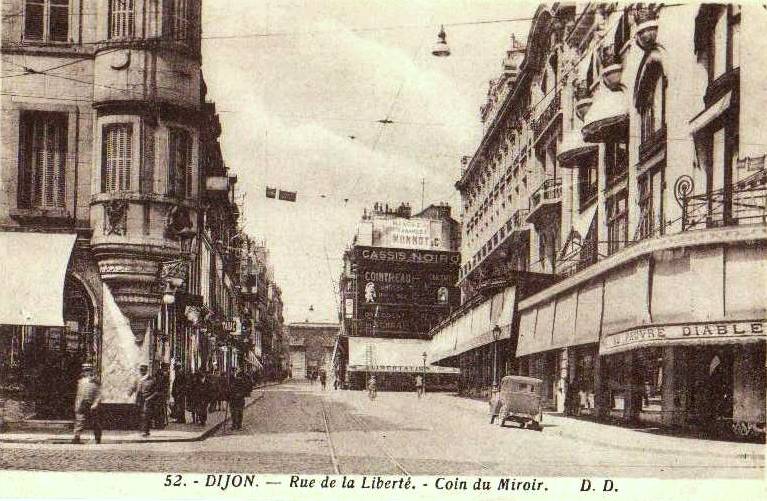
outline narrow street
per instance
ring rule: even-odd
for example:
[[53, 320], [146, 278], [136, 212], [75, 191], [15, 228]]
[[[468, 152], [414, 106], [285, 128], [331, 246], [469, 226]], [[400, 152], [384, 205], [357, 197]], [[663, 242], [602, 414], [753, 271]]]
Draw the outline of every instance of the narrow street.
[[[174, 472], [313, 473], [442, 475], [589, 476], [680, 478], [761, 478], [764, 474], [763, 450], [759, 445], [696, 441], [678, 437], [649, 435], [627, 429], [587, 423], [599, 431], [593, 440], [571, 434], [578, 422], [561, 418], [544, 419], [543, 432], [519, 429], [510, 423], [503, 428], [488, 423], [485, 404], [445, 394], [428, 394], [421, 401], [412, 393], [381, 393], [372, 401], [362, 392], [328, 390], [323, 393], [318, 384], [292, 383], [264, 389], [265, 395], [246, 410], [243, 431], [223, 429], [203, 442], [180, 443], [79, 445], [26, 444], [1, 444], [0, 449], [0, 469]], [[660, 439], [664, 449], [655, 448]]]

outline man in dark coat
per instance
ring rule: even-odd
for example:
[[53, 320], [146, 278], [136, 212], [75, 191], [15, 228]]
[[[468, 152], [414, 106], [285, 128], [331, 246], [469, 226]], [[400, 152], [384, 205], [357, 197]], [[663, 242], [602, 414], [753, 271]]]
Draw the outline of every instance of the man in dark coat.
[[252, 388], [252, 384], [245, 376], [242, 369], [238, 369], [237, 373], [232, 379], [229, 385], [229, 406], [231, 410], [232, 426], [232, 430], [240, 430], [242, 427], [243, 411], [245, 403], [245, 397], [251, 394]]
[[176, 423], [186, 423], [187, 381], [186, 375], [182, 368], [181, 364], [177, 363], [174, 366], [174, 379], [172, 384], [171, 395], [173, 402], [173, 417]]
[[141, 364], [139, 369], [140, 377], [136, 382], [129, 395], [136, 394], [136, 403], [139, 408], [141, 416], [141, 425], [142, 435], [146, 437], [150, 435], [151, 420], [154, 415], [154, 409], [159, 395], [156, 383], [154, 379], [148, 372], [148, 368], [147, 364]]

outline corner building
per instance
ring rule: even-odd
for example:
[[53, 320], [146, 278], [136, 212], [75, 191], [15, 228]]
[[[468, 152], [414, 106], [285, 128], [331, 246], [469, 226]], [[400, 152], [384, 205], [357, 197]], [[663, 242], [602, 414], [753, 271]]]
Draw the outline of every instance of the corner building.
[[[759, 33], [767, 23], [767, 11], [756, 5], [555, 4], [537, 9], [525, 48], [513, 41], [500, 80], [492, 82], [487, 105], [482, 109], [488, 130], [475, 156], [466, 159], [458, 185], [464, 203], [463, 254], [461, 285], [466, 303], [495, 275], [512, 285], [531, 273], [548, 275], [552, 283], [516, 296], [516, 304], [501, 322], [509, 325], [508, 369], [543, 379], [549, 407], [563, 411], [566, 394], [573, 395], [581, 412], [605, 418], [656, 423], [663, 426], [726, 430], [742, 436], [765, 432], [765, 319], [767, 271], [764, 260], [767, 229], [765, 150], [767, 135], [759, 117], [767, 104], [764, 64], [759, 64], [767, 43]], [[434, 331], [433, 363], [455, 364], [455, 352], [443, 349], [454, 338], [468, 335], [452, 323]]]
[[0, 195], [0, 238], [7, 291], [0, 300], [0, 358], [6, 403], [4, 421], [26, 417], [59, 419], [71, 415], [76, 381], [82, 361], [93, 361], [102, 379], [104, 402], [110, 406], [133, 403], [128, 394], [138, 363], [152, 361], [156, 322], [166, 285], [161, 275], [162, 263], [182, 258], [182, 235], [196, 232], [200, 206], [199, 158], [201, 130], [204, 126], [200, 44], [200, 0], [79, 0], [3, 0], [2, 41], [2, 191]]

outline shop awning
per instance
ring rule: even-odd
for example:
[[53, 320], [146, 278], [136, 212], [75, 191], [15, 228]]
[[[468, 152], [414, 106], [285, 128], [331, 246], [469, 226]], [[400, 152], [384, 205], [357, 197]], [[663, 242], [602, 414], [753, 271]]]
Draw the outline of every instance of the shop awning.
[[575, 326], [577, 302], [577, 292], [572, 292], [557, 298], [554, 319], [551, 347], [551, 349], [562, 348], [572, 345], [572, 339]]
[[557, 157], [559, 161], [559, 166], [563, 168], [578, 168], [579, 164], [575, 160], [588, 153], [597, 151], [598, 145], [591, 143], [586, 143], [580, 130], [570, 130], [563, 135], [563, 141], [559, 147]]
[[605, 279], [602, 330], [603, 335], [618, 332], [628, 328], [648, 324], [650, 320], [648, 303], [649, 297], [649, 265], [646, 260], [627, 265]]
[[589, 142], [602, 142], [607, 134], [615, 127], [628, 123], [628, 102], [623, 91], [611, 91], [601, 86], [593, 98], [593, 104], [584, 118], [584, 125], [582, 129], [582, 133], [584, 141]]
[[690, 132], [693, 134], [698, 132], [724, 113], [730, 106], [731, 100], [731, 92], [728, 92], [718, 100], [695, 117], [690, 122]]
[[527, 310], [520, 312], [519, 333], [516, 354], [517, 357], [528, 355], [536, 352], [535, 333], [537, 316], [538, 312], [537, 308], [534, 307]]
[[51, 326], [63, 326], [63, 296], [66, 273], [68, 264], [76, 238], [75, 234], [63, 234], [16, 232], [0, 232], [0, 260], [3, 270], [3, 283], [0, 289], [0, 324]]
[[462, 353], [494, 342], [493, 330], [496, 325], [502, 329], [498, 339], [508, 339], [511, 335], [511, 326], [516, 296], [516, 287], [508, 287], [476, 307], [471, 313], [471, 322], [470, 335], [458, 338], [454, 355]]
[[577, 312], [573, 340], [573, 345], [578, 345], [598, 342], [600, 335], [600, 326], [603, 303], [602, 292], [603, 294], [603, 285], [602, 281], [597, 281], [584, 287], [579, 291], [577, 301]]
[[[429, 341], [410, 339], [394, 339], [363, 337], [349, 337], [349, 358], [347, 371], [352, 372], [422, 372], [424, 368], [423, 353], [428, 351]], [[433, 373], [456, 373], [458, 369], [428, 365], [425, 371]]]

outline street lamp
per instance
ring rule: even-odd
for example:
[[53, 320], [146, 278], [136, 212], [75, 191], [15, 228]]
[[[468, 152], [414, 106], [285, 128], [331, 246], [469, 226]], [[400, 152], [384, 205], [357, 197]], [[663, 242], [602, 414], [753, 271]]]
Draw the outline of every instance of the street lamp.
[[438, 34], [438, 40], [435, 44], [432, 50], [432, 54], [436, 57], [446, 57], [450, 55], [450, 50], [446, 42], [446, 35], [444, 30], [444, 26], [441, 26], [440, 31]]
[[422, 389], [423, 387], [423, 392], [425, 395], [426, 381], [426, 365], [427, 353], [425, 350], [422, 354], [423, 362], [423, 384]]
[[501, 328], [496, 324], [492, 330], [493, 340], [494, 341], [493, 346], [493, 389], [497, 388], [498, 384], [497, 379], [497, 343], [500, 337], [501, 333]]

